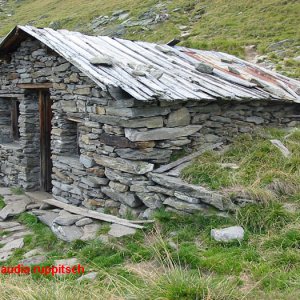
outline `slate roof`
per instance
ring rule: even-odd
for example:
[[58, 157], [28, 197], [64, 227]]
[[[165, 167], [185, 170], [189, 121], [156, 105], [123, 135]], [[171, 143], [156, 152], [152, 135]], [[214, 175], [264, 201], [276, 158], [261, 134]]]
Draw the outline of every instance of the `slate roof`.
[[[18, 26], [0, 43], [0, 55], [4, 55], [16, 48], [19, 43], [29, 35], [37, 39], [70, 62], [103, 89], [114, 88], [121, 88], [138, 100], [147, 101], [158, 99], [169, 101], [178, 100], [208, 100], [212, 101], [220, 99], [237, 100], [260, 100], [264, 99], [277, 100], [300, 103], [300, 82], [268, 70], [228, 54], [212, 51], [205, 51], [176, 46], [161, 45], [139, 41], [133, 41], [103, 36], [90, 36], [75, 32], [64, 30], [55, 30], [48, 28], [41, 29], [30, 26]], [[96, 65], [90, 62], [96, 57], [104, 57], [112, 60], [112, 65]]]

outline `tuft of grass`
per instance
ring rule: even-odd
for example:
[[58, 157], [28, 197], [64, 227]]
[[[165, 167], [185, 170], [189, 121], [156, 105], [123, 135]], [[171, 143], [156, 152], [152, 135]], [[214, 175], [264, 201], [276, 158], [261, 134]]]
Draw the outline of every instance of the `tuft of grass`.
[[258, 205], [249, 205], [245, 207], [238, 210], [236, 214], [236, 218], [238, 223], [239, 224], [251, 232], [256, 233], [265, 233], [271, 229], [279, 229], [283, 227], [287, 224], [292, 221], [292, 215], [286, 211], [280, 203], [271, 203], [266, 205], [264, 204]]
[[0, 194], [0, 209], [4, 208], [6, 205], [2, 196]]
[[23, 195], [25, 193], [24, 190], [20, 187], [11, 187], [10, 189], [13, 194], [18, 195]]

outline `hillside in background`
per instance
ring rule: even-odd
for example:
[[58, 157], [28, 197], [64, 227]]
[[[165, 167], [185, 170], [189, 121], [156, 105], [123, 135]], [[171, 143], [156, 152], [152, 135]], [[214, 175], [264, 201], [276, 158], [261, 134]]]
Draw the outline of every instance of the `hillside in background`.
[[17, 24], [28, 24], [41, 27], [64, 28], [92, 34], [119, 36], [125, 38], [159, 42], [167, 42], [176, 37], [181, 40], [181, 45], [203, 49], [218, 50], [234, 54], [260, 64], [289, 76], [300, 78], [300, 20], [299, 16], [300, 6], [300, 0], [241, 0], [237, 1], [225, 0], [200, 0], [196, 1], [184, 0], [163, 1], [151, 0], [114, 0], [110, 1], [100, 0], [81, 1], [77, 0], [66, 0], [62, 1], [52, 0], [0, 0], [0, 37], [6, 34]]

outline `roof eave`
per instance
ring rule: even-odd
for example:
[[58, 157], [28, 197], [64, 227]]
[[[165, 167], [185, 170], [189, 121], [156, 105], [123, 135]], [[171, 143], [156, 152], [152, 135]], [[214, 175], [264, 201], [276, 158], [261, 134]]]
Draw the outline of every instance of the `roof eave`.
[[16, 26], [12, 31], [7, 34], [0, 44], [0, 57], [4, 57], [15, 50], [19, 45], [21, 42], [25, 40], [28, 36], [28, 34], [22, 30], [19, 26]]

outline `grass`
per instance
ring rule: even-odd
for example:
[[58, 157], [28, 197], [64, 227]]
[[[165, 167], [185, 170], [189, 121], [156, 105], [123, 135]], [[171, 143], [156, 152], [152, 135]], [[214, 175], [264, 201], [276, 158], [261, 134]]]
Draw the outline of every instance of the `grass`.
[[6, 204], [5, 203], [2, 196], [0, 194], [0, 209], [4, 208]]
[[[289, 179], [287, 186], [276, 182], [280, 189], [272, 188], [277, 197], [271, 201], [262, 201], [258, 204], [245, 206], [227, 217], [196, 214], [188, 216], [179, 215], [162, 210], [156, 211], [154, 224], [148, 224], [144, 230], [138, 230], [135, 235], [119, 238], [111, 238], [105, 243], [98, 240], [84, 242], [79, 240], [69, 243], [58, 241], [49, 229], [38, 221], [36, 217], [25, 213], [17, 219], [35, 233], [26, 237], [24, 248], [17, 250], [9, 261], [0, 265], [16, 265], [26, 251], [39, 247], [45, 250], [47, 258], [45, 265], [51, 265], [55, 259], [77, 257], [87, 272], [94, 271], [99, 273], [93, 282], [76, 282], [78, 276], [56, 277], [45, 277], [40, 275], [20, 276], [0, 276], [0, 299], [96, 299], [100, 294], [102, 299], [139, 299], [143, 300], [162, 299], [168, 300], [179, 299], [193, 300], [200, 299], [208, 300], [261, 299], [300, 299], [300, 233], [299, 192], [296, 193], [293, 178], [297, 178], [299, 169], [296, 168], [298, 162], [299, 136], [297, 131], [287, 137], [285, 131], [263, 131], [252, 137], [246, 136], [239, 138], [227, 152], [215, 157], [215, 162], [226, 162], [237, 163], [241, 168], [230, 172], [226, 169], [218, 169], [218, 188], [230, 189], [239, 180], [243, 188], [267, 189], [275, 180]], [[227, 227], [240, 224], [246, 232], [243, 240], [226, 243], [217, 242], [210, 237], [211, 229]], [[280, 153], [267, 142], [271, 138], [281, 139], [294, 154], [288, 159], [283, 159]], [[212, 188], [213, 180], [209, 179], [211, 168], [204, 169], [208, 176], [197, 176], [197, 172], [204, 172], [193, 163], [192, 175], [196, 178], [205, 178], [204, 184]], [[195, 160], [204, 165], [211, 154], [207, 153]], [[286, 201], [297, 206], [296, 210], [286, 210]], [[103, 226], [99, 234], [107, 234], [109, 226]], [[266, 177], [266, 173], [275, 177]]]
[[12, 187], [11, 190], [12, 193], [16, 195], [23, 195], [25, 193], [23, 189], [20, 187]]
[[[156, 5], [163, 2], [169, 16], [168, 21], [149, 27], [136, 26], [128, 28], [124, 36], [124, 38], [145, 40], [155, 42], [166, 42], [181, 35], [180, 26], [187, 26], [190, 35], [181, 38], [181, 45], [196, 48], [224, 51], [241, 57], [245, 56], [244, 46], [249, 45], [256, 45], [260, 54], [268, 54], [271, 61], [276, 64], [279, 71], [289, 76], [300, 78], [299, 63], [294, 58], [300, 55], [300, 38], [298, 13], [300, 9], [300, 3], [296, 0], [256, 0], [252, 1], [206, 0], [199, 1], [183, 0], [166, 1], [148, 0], [144, 1], [122, 0], [109, 1], [99, 0], [84, 1], [74, 0], [59, 1], [51, 0], [40, 1], [34, 0], [28, 0], [18, 1], [10, 0], [4, 8], [4, 13], [0, 14], [0, 35], [6, 34], [17, 24], [31, 24], [42, 27], [49, 26], [50, 22], [55, 22], [59, 28], [78, 30], [89, 33], [90, 29], [87, 24], [96, 17], [102, 15], [111, 16], [113, 12], [120, 9], [129, 10], [131, 19], [136, 20], [151, 8], [159, 13], [160, 9]], [[274, 43], [286, 39], [290, 40], [285, 45], [276, 47], [284, 54], [278, 53], [269, 47]], [[109, 26], [114, 27], [121, 22], [116, 20]], [[11, 14], [10, 18], [6, 14]]]
[[[281, 199], [281, 201], [293, 199], [296, 201], [300, 200], [299, 196], [300, 188], [300, 130], [295, 131], [285, 139], [286, 132], [282, 130], [268, 130], [251, 135], [245, 134], [237, 138], [230, 149], [224, 153], [219, 153], [211, 151], [205, 153], [196, 159], [194, 164], [192, 164], [182, 171], [182, 177], [192, 183], [206, 186], [211, 189], [218, 190], [222, 190], [230, 196], [235, 197], [237, 196], [255, 199], [261, 202], [267, 202], [271, 200]], [[291, 152], [290, 158], [285, 158], [278, 149], [273, 146], [269, 139], [278, 139], [282, 141]], [[223, 166], [224, 163], [232, 163], [238, 165], [237, 169], [228, 168]]]
[[[18, 220], [29, 227], [35, 235], [25, 239], [25, 248], [17, 251], [5, 265], [15, 265], [26, 251], [38, 247], [46, 249], [48, 259], [45, 265], [51, 265], [54, 259], [77, 257], [88, 273], [95, 270], [98, 274], [96, 281], [78, 283], [75, 276], [57, 278], [33, 275], [29, 276], [2, 276], [0, 288], [2, 299], [63, 299], [93, 299], [100, 295], [104, 299], [217, 299], [293, 299], [300, 294], [299, 276], [300, 258], [299, 251], [300, 239], [299, 232], [300, 220], [298, 212], [287, 214], [279, 204], [265, 209], [261, 219], [268, 220], [262, 231], [254, 220], [259, 220], [258, 212], [251, 220], [248, 207], [241, 209], [236, 216], [227, 218], [216, 216], [208, 217], [200, 214], [187, 217], [160, 210], [155, 214], [156, 223], [147, 227], [145, 232], [139, 231], [133, 236], [110, 240], [108, 245], [96, 240], [88, 242], [78, 241], [69, 244], [57, 240], [48, 229], [31, 215], [23, 214]], [[242, 224], [246, 232], [246, 237], [242, 242], [218, 243], [210, 238], [210, 229]]]

